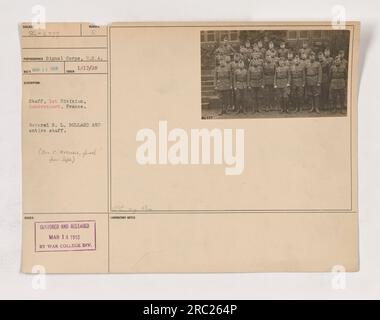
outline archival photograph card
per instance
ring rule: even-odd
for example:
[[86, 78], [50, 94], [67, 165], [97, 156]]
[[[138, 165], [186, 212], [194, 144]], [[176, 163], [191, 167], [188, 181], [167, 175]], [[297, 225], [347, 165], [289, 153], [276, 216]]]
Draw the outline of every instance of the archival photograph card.
[[23, 189], [23, 272], [30, 273], [38, 266], [48, 273], [170, 273], [213, 272], [329, 272], [338, 267], [350, 272], [359, 271], [357, 180], [357, 131], [360, 22], [350, 22], [336, 27], [329, 22], [229, 22], [153, 23], [115, 23], [105, 26], [83, 23], [48, 23], [44, 25], [25, 23], [21, 25], [23, 99], [22, 103]]

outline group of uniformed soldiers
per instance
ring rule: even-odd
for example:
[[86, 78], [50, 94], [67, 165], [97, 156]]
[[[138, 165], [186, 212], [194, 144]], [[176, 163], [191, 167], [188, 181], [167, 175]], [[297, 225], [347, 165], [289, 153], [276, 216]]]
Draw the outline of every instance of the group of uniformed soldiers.
[[285, 42], [281, 42], [280, 48], [276, 49], [273, 41], [269, 42], [266, 49], [261, 40], [252, 45], [248, 39], [240, 46], [240, 50], [235, 50], [225, 38], [222, 44], [215, 52], [216, 65], [215, 80], [215, 88], [219, 94], [221, 106], [221, 114], [232, 112], [242, 113], [270, 111], [289, 112], [302, 112], [305, 105], [310, 112], [320, 113], [321, 109], [336, 113], [337, 109], [342, 113], [346, 112], [347, 63], [344, 50], [340, 50], [334, 59], [327, 47], [317, 55], [308, 46], [306, 41], [296, 53], [288, 49]]

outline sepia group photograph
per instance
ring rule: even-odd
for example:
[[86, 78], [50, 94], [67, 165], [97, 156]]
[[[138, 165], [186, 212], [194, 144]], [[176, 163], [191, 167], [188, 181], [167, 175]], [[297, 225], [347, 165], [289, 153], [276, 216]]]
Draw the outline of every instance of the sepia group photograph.
[[214, 31], [201, 31], [201, 77], [202, 99], [202, 119], [257, 118], [312, 117], [335, 117], [347, 115], [347, 88], [349, 61], [350, 31], [346, 30], [230, 30]]

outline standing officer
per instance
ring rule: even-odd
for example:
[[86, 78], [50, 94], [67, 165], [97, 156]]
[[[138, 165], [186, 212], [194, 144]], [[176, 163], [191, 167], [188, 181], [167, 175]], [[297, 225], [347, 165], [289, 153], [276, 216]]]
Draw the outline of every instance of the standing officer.
[[[242, 59], [241, 54], [237, 53], [234, 54], [234, 59], [231, 63], [230, 66], [232, 77], [233, 79], [233, 76], [236, 70], [238, 69], [240, 60]], [[237, 107], [236, 106], [236, 95], [234, 90], [231, 90], [232, 98], [232, 106], [234, 111], [236, 111]], [[234, 84], [233, 85], [234, 87]]]
[[279, 65], [276, 69], [274, 80], [274, 87], [277, 91], [280, 102], [280, 111], [281, 113], [286, 112], [288, 112], [287, 105], [288, 105], [288, 101], [290, 82], [290, 76], [289, 67], [286, 66], [284, 58], [279, 59]]
[[310, 54], [311, 54], [311, 50], [308, 46], [308, 44], [305, 40], [302, 45], [302, 46], [299, 51], [299, 55], [301, 58], [301, 60], [304, 53], [306, 55], [306, 59], [309, 58]]
[[319, 98], [321, 89], [322, 73], [322, 68], [320, 63], [315, 60], [315, 54], [312, 52], [310, 55], [310, 62], [306, 66], [305, 73], [306, 71], [306, 94], [308, 101], [311, 106], [310, 112], [317, 111], [315, 112], [320, 113], [319, 106]]
[[257, 44], [258, 45], [258, 49], [261, 53], [262, 59], [265, 60], [266, 54], [266, 49], [265, 49], [262, 41], [260, 39]]
[[276, 66], [270, 54], [266, 55], [266, 60], [263, 65], [264, 87], [264, 89], [265, 111], [268, 112], [274, 108], [275, 96], [274, 83], [274, 79]]
[[[293, 52], [289, 49], [287, 53], [287, 57], [285, 57], [285, 65], [290, 69], [294, 64], [294, 56]], [[291, 93], [289, 96], [289, 105], [293, 105], [293, 100], [292, 102], [293, 97]]]
[[341, 64], [347, 68], [348, 68], [348, 62], [345, 58], [345, 52], [344, 50], [340, 50], [339, 53], [339, 55], [341, 59]]
[[240, 54], [239, 53], [235, 53], [234, 56], [234, 58], [230, 65], [231, 67], [231, 71], [234, 72], [238, 67], [240, 60], [242, 60], [242, 58]]
[[250, 99], [250, 103], [252, 107], [252, 113], [260, 112], [260, 108], [262, 104], [262, 91], [264, 87], [264, 83], [263, 76], [264, 78], [263, 67], [260, 65], [258, 60], [253, 60], [248, 70], [248, 87]]
[[300, 64], [302, 64], [305, 68], [307, 64], [309, 64], [310, 61], [309, 60], [307, 55], [305, 54], [307, 53], [301, 53], [300, 56]]
[[[228, 97], [227, 106], [227, 110], [228, 112], [231, 108], [233, 104], [233, 90], [230, 90], [230, 95]], [[228, 55], [226, 55], [224, 60], [225, 60], [226, 65], [231, 71], [231, 75], [233, 75], [231, 68], [232, 68], [232, 64], [231, 57]]]
[[326, 61], [330, 64], [330, 68], [331, 67], [334, 61], [334, 60], [331, 56], [331, 50], [329, 48], [325, 48], [324, 53], [323, 51]]
[[284, 41], [281, 41], [280, 48], [278, 50], [278, 57], [281, 58], [287, 59], [288, 58], [288, 54], [289, 50], [286, 47], [286, 45]]
[[330, 109], [328, 108], [329, 98], [329, 86], [330, 68], [331, 66], [328, 59], [326, 58], [322, 52], [320, 52], [318, 56], [320, 64], [321, 64], [322, 72], [321, 93], [321, 108], [324, 109]]
[[226, 114], [229, 101], [231, 94], [233, 77], [232, 76], [230, 67], [226, 65], [226, 61], [223, 59], [220, 61], [220, 65], [216, 68], [215, 77], [215, 89], [219, 95], [221, 107], [221, 111], [220, 115]]
[[230, 56], [230, 59], [234, 52], [234, 51], [233, 47], [230, 45], [227, 38], [224, 38], [223, 43], [217, 48], [215, 52], [216, 56], [216, 63], [219, 64], [221, 63], [219, 62], [227, 56]]
[[[338, 106], [342, 113], [344, 113], [346, 108], [346, 88], [347, 70], [346, 66], [342, 63], [340, 54], [335, 58], [335, 62], [330, 71], [330, 77], [331, 81], [330, 88], [330, 96], [331, 104], [333, 108], [332, 111], [335, 112]], [[339, 104], [337, 103], [339, 99]]]
[[259, 48], [257, 43], [254, 43], [253, 47], [253, 51], [251, 57], [251, 61], [254, 60], [260, 65], [264, 64], [263, 63], [263, 58], [262, 52]]
[[247, 66], [249, 65], [253, 50], [251, 46], [250, 40], [248, 38], [245, 42], [245, 45], [242, 50], [244, 50], [241, 52], [245, 65]]
[[293, 51], [289, 50], [286, 58], [287, 60], [286, 59], [286, 64], [288, 67], [292, 67], [290, 66], [294, 65], [294, 55]]
[[323, 75], [326, 71], [328, 76], [327, 78], [327, 82], [324, 83], [322, 79], [322, 99], [324, 100], [325, 108], [325, 109], [329, 110], [330, 109], [328, 105], [330, 101], [330, 96], [329, 92], [330, 88], [330, 70], [333, 64], [334, 64], [334, 60], [331, 56], [331, 52], [330, 48], [326, 47], [324, 51], [324, 59], [325, 57], [324, 65], [322, 65], [322, 67]]
[[234, 82], [234, 88], [236, 96], [237, 112], [238, 114], [242, 113], [246, 113], [246, 95], [248, 79], [248, 73], [245, 67], [244, 62], [245, 61], [241, 60], [238, 65], [238, 69], [235, 70], [233, 84]]
[[266, 55], [270, 54], [272, 58], [274, 61], [277, 57], [277, 50], [275, 49], [273, 41], [270, 41], [269, 44], [268, 51], [267, 49]]
[[294, 64], [290, 67], [291, 83], [291, 93], [292, 101], [295, 107], [295, 111], [297, 112], [301, 112], [302, 110], [303, 103], [305, 82], [306, 79], [305, 74], [305, 68], [301, 63], [300, 65], [300, 60], [298, 56], [296, 56], [294, 60]]

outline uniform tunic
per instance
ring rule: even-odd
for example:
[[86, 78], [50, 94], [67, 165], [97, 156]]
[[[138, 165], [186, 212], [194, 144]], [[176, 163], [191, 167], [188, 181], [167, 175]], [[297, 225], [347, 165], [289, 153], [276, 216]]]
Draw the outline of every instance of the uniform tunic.
[[275, 85], [277, 86], [277, 90], [280, 96], [286, 98], [288, 97], [289, 93], [289, 89], [288, 84], [290, 84], [290, 76], [289, 67], [285, 66], [280, 66], [276, 68], [275, 77]]
[[287, 59], [285, 63], [285, 65], [289, 67], [290, 68], [295, 64], [294, 61], [295, 60], [290, 59], [292, 60]]
[[246, 69], [238, 69], [235, 71], [234, 78], [234, 83], [236, 90], [236, 102], [239, 107], [242, 106], [245, 110], [246, 98], [246, 91], [247, 87], [248, 73]]
[[333, 60], [331, 59], [333, 58], [326, 58], [322, 63], [321, 61], [322, 73], [322, 83], [327, 83], [329, 81], [330, 73], [330, 69], [332, 65]]
[[274, 84], [274, 80], [275, 70], [276, 68], [275, 63], [271, 62], [270, 63], [266, 62], [265, 62], [263, 66], [264, 84], [266, 86], [272, 86], [272, 88]]
[[278, 48], [278, 55], [281, 59], [281, 57], [286, 58], [288, 57], [289, 49], [284, 48], [280, 48], [279, 50]]
[[330, 75], [331, 79], [330, 89], [333, 90], [341, 90], [346, 88], [346, 80], [347, 70], [345, 66], [343, 65], [337, 66], [335, 65], [331, 67]]
[[320, 63], [316, 61], [312, 62], [310, 62], [306, 65], [305, 69], [306, 75], [306, 87], [307, 95], [314, 96], [319, 96], [320, 94], [320, 88], [319, 84], [321, 84], [322, 78], [322, 68]]
[[248, 71], [248, 82], [250, 87], [255, 88], [261, 87], [264, 85], [263, 74], [263, 67], [259, 66], [251, 66]]
[[275, 91], [274, 86], [274, 81], [276, 66], [274, 62], [268, 62], [266, 61], [263, 65], [264, 94], [265, 102], [267, 106], [273, 106], [274, 102]]
[[246, 69], [238, 69], [235, 71], [234, 78], [235, 88], [240, 90], [248, 88], [247, 87], [247, 80], [248, 74]]
[[240, 53], [242, 56], [246, 66], [248, 65], [250, 60], [251, 60], [251, 56], [253, 51], [251, 47], [247, 48], [248, 47], [244, 47], [240, 49]]
[[280, 66], [276, 68], [275, 77], [275, 85], [279, 88], [286, 88], [287, 86], [290, 82], [290, 75], [289, 68], [286, 66]]
[[310, 62], [310, 60], [309, 59], [305, 59], [304, 61], [304, 59], [300, 59], [300, 65], [303, 65], [305, 68]]
[[334, 64], [331, 68], [330, 74], [331, 82], [329, 95], [330, 93], [330, 99], [333, 103], [337, 104], [337, 100], [339, 99], [341, 106], [341, 107], [345, 108], [346, 104], [346, 88], [347, 70], [346, 65], [342, 64], [338, 66]]
[[305, 67], [299, 64], [298, 65], [294, 65], [290, 68], [291, 78], [291, 85], [297, 87], [303, 87], [305, 84]]
[[333, 58], [329, 57], [327, 57], [321, 62], [322, 72], [321, 93], [321, 101], [324, 106], [326, 106], [328, 102], [329, 98], [329, 94], [330, 76], [330, 70], [333, 62]]
[[309, 56], [311, 52], [311, 49], [309, 48], [301, 48], [299, 51], [299, 56], [302, 56], [304, 54], [307, 56], [305, 57], [309, 57]]
[[232, 61], [230, 64], [230, 68], [233, 75], [235, 71], [238, 67], [239, 65], [239, 62], [235, 61]]
[[269, 55], [273, 58], [277, 57], [277, 50], [273, 48], [274, 49], [269, 49], [267, 50], [266, 55]]
[[230, 90], [232, 86], [232, 76], [230, 67], [226, 66], [218, 66], [216, 70], [216, 89], [219, 91]]
[[304, 66], [300, 64], [296, 65], [295, 64], [290, 68], [291, 80], [291, 86], [292, 96], [298, 97], [302, 97], [304, 93], [304, 88], [306, 79]]
[[216, 49], [215, 54], [221, 58], [225, 56], [231, 56], [234, 52], [234, 50], [231, 45], [227, 44], [229, 45], [222, 45]]
[[264, 58], [261, 51], [259, 50], [253, 50], [252, 55], [251, 53], [251, 58], [254, 60], [262, 60]]

